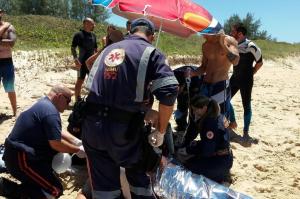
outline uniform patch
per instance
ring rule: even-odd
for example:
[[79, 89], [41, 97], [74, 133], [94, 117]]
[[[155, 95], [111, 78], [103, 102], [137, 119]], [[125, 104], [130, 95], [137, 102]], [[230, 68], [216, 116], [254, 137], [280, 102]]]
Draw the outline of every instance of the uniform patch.
[[123, 63], [123, 62], [125, 58], [125, 50], [123, 49], [114, 49], [108, 53], [104, 59], [104, 62], [106, 66], [105, 68], [104, 75], [104, 79], [117, 79], [118, 66]]
[[123, 49], [113, 49], [112, 51], [108, 53], [104, 60], [105, 65], [108, 67], [115, 67], [121, 64], [122, 63], [123, 63], [125, 56], [125, 50]]
[[208, 131], [206, 134], [207, 138], [209, 139], [213, 139], [214, 135], [214, 134], [212, 131]]

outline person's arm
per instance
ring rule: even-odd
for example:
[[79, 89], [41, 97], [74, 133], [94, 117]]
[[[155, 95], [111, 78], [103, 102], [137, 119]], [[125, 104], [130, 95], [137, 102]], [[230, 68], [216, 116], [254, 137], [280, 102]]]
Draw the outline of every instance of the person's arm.
[[206, 71], [208, 61], [207, 57], [206, 57], [204, 52], [205, 48], [205, 42], [202, 46], [202, 55], [201, 64], [195, 71], [191, 71], [191, 77], [198, 76], [199, 76], [203, 75]]
[[255, 73], [261, 68], [263, 64], [263, 60], [262, 55], [260, 48], [256, 46], [253, 42], [250, 42], [250, 51], [253, 55], [256, 63], [253, 68], [253, 74], [257, 74]]
[[66, 153], [76, 153], [80, 151], [80, 148], [79, 147], [74, 145], [70, 143], [65, 140], [61, 139], [63, 140], [56, 141], [58, 140], [49, 140], [49, 143], [52, 149], [54, 149], [56, 151]]
[[201, 140], [199, 141], [194, 140], [190, 145], [186, 147], [186, 151], [188, 154], [192, 154], [197, 155], [204, 157], [209, 157], [213, 155], [216, 152], [218, 140], [220, 139], [220, 135], [224, 134], [217, 131], [221, 131], [218, 128], [218, 124], [217, 120], [213, 119], [208, 119], [210, 120], [204, 120], [204, 128], [201, 129], [199, 133], [200, 133]]
[[76, 67], [79, 68], [80, 68], [82, 64], [81, 63], [78, 58], [77, 52], [76, 49], [79, 43], [78, 40], [78, 34], [75, 34], [73, 38], [71, 47], [71, 51], [74, 61]]
[[107, 37], [105, 35], [104, 37], [102, 37], [101, 41], [102, 47], [103, 49], [106, 45], [106, 39]]
[[160, 133], [164, 134], [166, 131], [166, 129], [168, 125], [170, 118], [173, 112], [173, 109], [174, 105], [164, 105], [163, 103], [159, 103], [159, 111], [158, 122], [158, 126], [157, 130], [158, 129]]
[[232, 37], [224, 34], [221, 34], [220, 37], [220, 43], [223, 48], [225, 51], [226, 55], [228, 59], [234, 66], [238, 64], [239, 60], [238, 42]]
[[74, 136], [68, 132], [62, 132], [61, 137], [62, 135], [62, 139], [74, 145], [78, 146], [82, 145], [82, 141]]
[[0, 28], [0, 38], [2, 38], [2, 36], [7, 30], [10, 25], [10, 23], [6, 22], [2, 22], [2, 26]]
[[150, 144], [155, 147], [159, 146], [163, 143], [164, 137], [169, 120], [173, 111], [173, 107], [178, 93], [178, 82], [174, 74], [163, 55], [155, 51], [149, 62], [151, 68], [148, 70], [151, 81], [152, 79], [152, 84], [150, 89], [151, 91], [159, 102], [158, 124], [158, 128], [153, 132], [149, 135], [148, 139]]
[[44, 118], [43, 119], [43, 128], [46, 134], [48, 141], [49, 144], [51, 148], [59, 152], [73, 153], [77, 153], [81, 150], [80, 147], [70, 143], [66, 140], [70, 139], [71, 141], [71, 136], [70, 136], [66, 133], [62, 133], [61, 128], [61, 120], [59, 115], [57, 114], [51, 114], [53, 115], [49, 115]]
[[257, 63], [256, 63], [253, 69], [253, 74], [256, 74], [258, 70], [262, 67], [263, 63], [262, 61]]
[[85, 62], [88, 69], [88, 70], [92, 70], [91, 69], [95, 61], [99, 55], [100, 55], [101, 51], [98, 51], [98, 52], [89, 57]]
[[17, 38], [15, 29], [14, 27], [10, 25], [7, 30], [8, 32], [8, 38], [2, 39], [0, 41], [0, 45], [4, 46], [13, 47]]

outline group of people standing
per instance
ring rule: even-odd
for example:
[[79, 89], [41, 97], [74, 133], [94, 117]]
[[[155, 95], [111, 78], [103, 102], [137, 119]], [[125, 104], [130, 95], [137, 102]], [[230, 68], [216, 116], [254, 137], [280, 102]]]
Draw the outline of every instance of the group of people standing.
[[[105, 47], [98, 51], [96, 36], [92, 32], [96, 23], [88, 17], [83, 22], [83, 29], [74, 35], [71, 48], [75, 64], [79, 69], [77, 81], [75, 87], [75, 99], [79, 100], [81, 87], [84, 82], [85, 76], [89, 73], [86, 85], [89, 92], [85, 101], [85, 115], [81, 125], [82, 141], [67, 133], [62, 132], [59, 112], [64, 112], [71, 100], [72, 92], [63, 85], [56, 85], [52, 88], [47, 96], [41, 99], [29, 109], [20, 114], [12, 131], [5, 142], [5, 151], [4, 158], [8, 171], [22, 183], [18, 186], [4, 178], [0, 178], [0, 194], [5, 195], [10, 190], [3, 187], [14, 187], [22, 198], [58, 198], [62, 193], [62, 187], [51, 167], [51, 160], [56, 152], [76, 153], [80, 157], [86, 157], [92, 198], [123, 198], [120, 180], [120, 167], [124, 167], [129, 186], [131, 198], [156, 198], [151, 186], [151, 174], [165, 160], [154, 148], [160, 147], [164, 144], [165, 134], [179, 90], [179, 84], [165, 56], [151, 44], [154, 40], [155, 26], [151, 21], [145, 18], [139, 18], [132, 21], [129, 28], [129, 33], [124, 38], [111, 29], [105, 39]], [[201, 67], [184, 76], [203, 76], [203, 81], [198, 93], [190, 99], [191, 117], [192, 121], [188, 127], [185, 142], [177, 150], [178, 156], [184, 156], [182, 163], [187, 169], [210, 178], [218, 182], [222, 182], [232, 166], [233, 157], [230, 148], [228, 132], [224, 125], [222, 114], [229, 117], [230, 103], [230, 85], [228, 75], [228, 71], [232, 64], [238, 66], [242, 59], [241, 53], [246, 53], [248, 62], [255, 60], [258, 64], [262, 60], [259, 55], [260, 49], [247, 40], [238, 40], [241, 46], [248, 45], [248, 49], [240, 53], [237, 41], [232, 37], [221, 33], [215, 36], [205, 35], [206, 41], [203, 45], [203, 55]], [[159, 104], [157, 111], [152, 110], [153, 98], [157, 99]], [[261, 65], [255, 65], [252, 75], [258, 70]], [[247, 53], [253, 54], [255, 59], [251, 58]], [[199, 133], [201, 140], [195, 140]], [[79, 56], [75, 50], [79, 46]], [[236, 31], [240, 34], [238, 27]]]

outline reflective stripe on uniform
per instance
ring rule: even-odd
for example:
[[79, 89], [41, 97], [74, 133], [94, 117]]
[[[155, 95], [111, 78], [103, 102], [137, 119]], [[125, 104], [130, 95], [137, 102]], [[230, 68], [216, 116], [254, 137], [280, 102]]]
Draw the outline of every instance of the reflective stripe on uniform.
[[114, 198], [119, 198], [120, 194], [121, 196], [121, 192], [120, 190], [117, 190], [113, 191], [95, 191], [91, 192], [93, 193], [93, 199], [99, 199]]
[[141, 102], [143, 101], [144, 93], [144, 88], [146, 75], [149, 59], [151, 54], [155, 49], [154, 47], [150, 46], [146, 48], [143, 53], [140, 61], [137, 75], [137, 79], [136, 94], [135, 102]]
[[103, 50], [99, 56], [98, 56], [93, 65], [91, 69], [87, 80], [86, 87], [89, 91], [91, 89], [93, 82], [95, 76], [98, 70], [99, 64], [100, 66], [100, 61], [102, 57], [104, 50]]
[[165, 86], [172, 85], [178, 85], [178, 82], [175, 76], [169, 76], [167, 77], [161, 78], [153, 81], [152, 84], [151, 88], [151, 92], [155, 91], [155, 90]]
[[149, 188], [141, 187], [137, 187], [130, 185], [130, 191], [136, 195], [139, 196], [149, 196], [147, 197], [153, 196], [153, 193], [150, 187]]

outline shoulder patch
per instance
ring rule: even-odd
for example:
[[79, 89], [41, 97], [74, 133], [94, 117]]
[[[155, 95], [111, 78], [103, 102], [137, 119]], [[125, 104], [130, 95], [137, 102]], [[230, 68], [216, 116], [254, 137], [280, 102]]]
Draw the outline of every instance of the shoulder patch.
[[106, 56], [104, 60], [105, 65], [108, 67], [115, 67], [121, 64], [122, 63], [123, 63], [125, 56], [125, 50], [123, 49], [113, 49], [113, 50], [109, 52]]
[[214, 134], [212, 131], [208, 131], [206, 134], [207, 138], [209, 139], [213, 139], [214, 135]]

